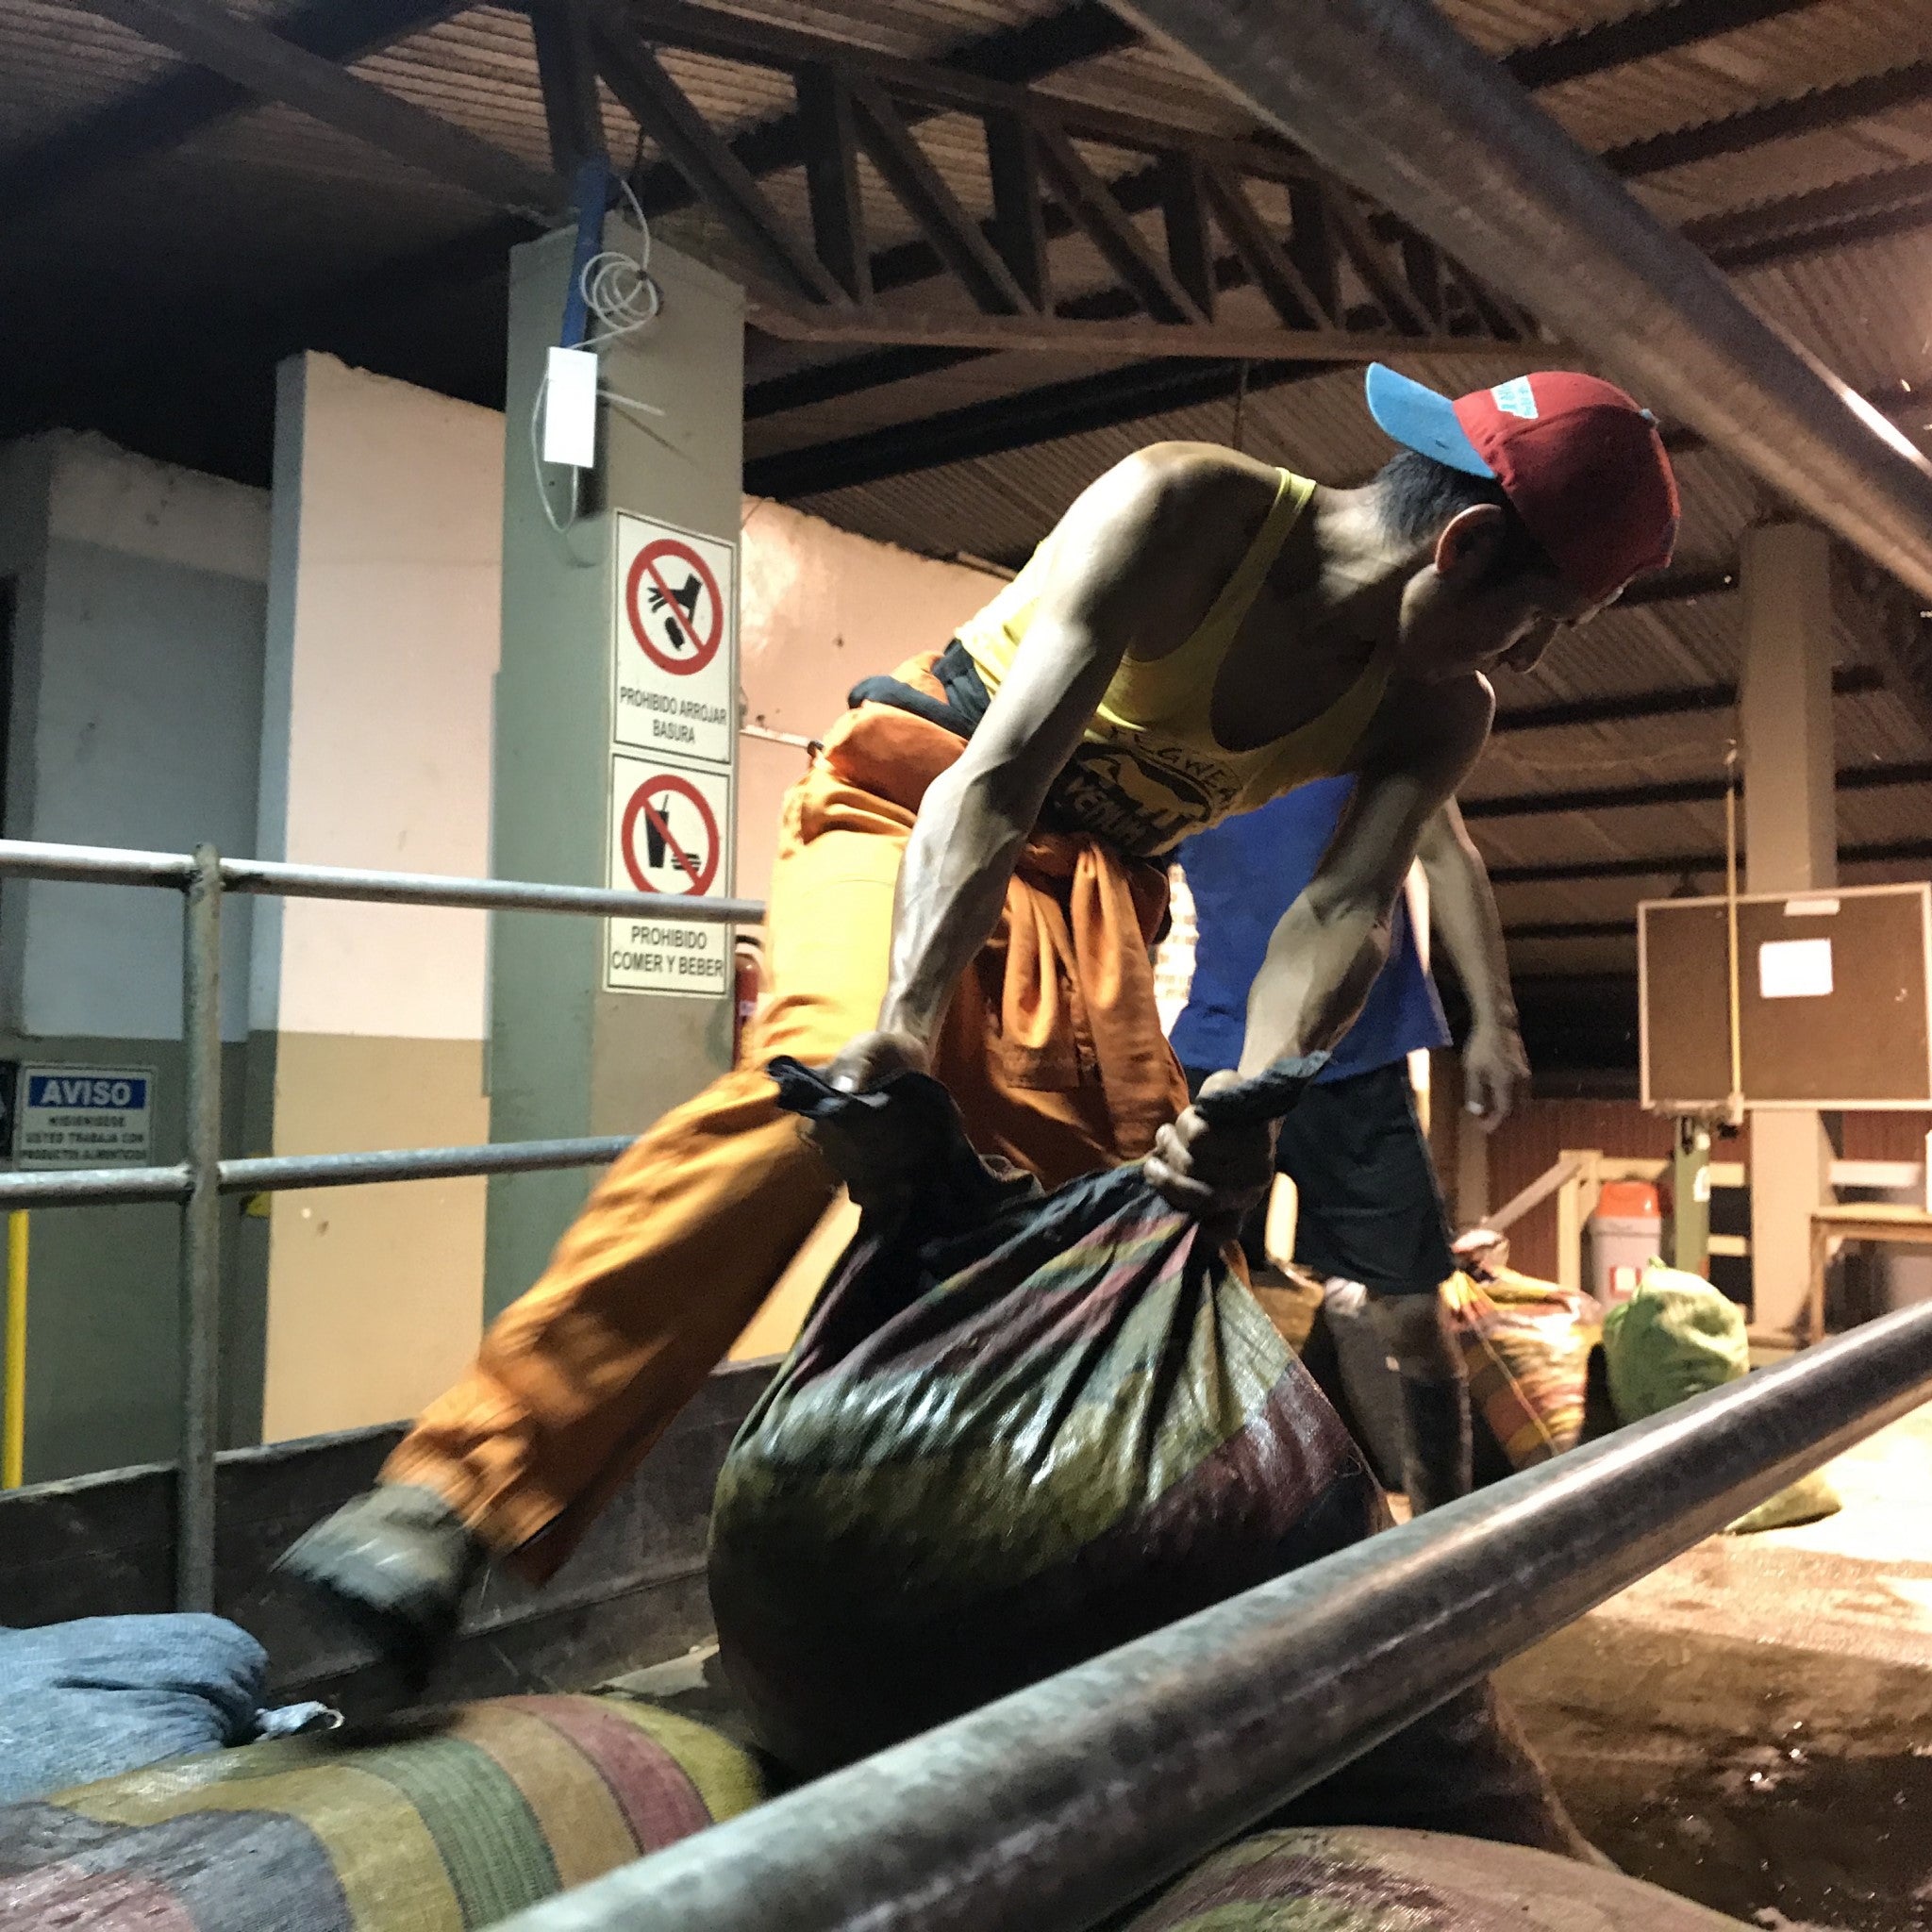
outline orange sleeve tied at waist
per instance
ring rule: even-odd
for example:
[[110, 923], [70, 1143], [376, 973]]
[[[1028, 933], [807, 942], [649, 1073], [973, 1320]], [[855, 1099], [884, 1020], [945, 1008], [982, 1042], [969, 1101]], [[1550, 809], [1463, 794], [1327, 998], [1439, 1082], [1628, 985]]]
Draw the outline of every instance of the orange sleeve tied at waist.
[[[1185, 1087], [1157, 1024], [1150, 951], [1165, 921], [1169, 889], [1164, 868], [1125, 857], [1090, 837], [1035, 831], [1008, 883], [1003, 924], [973, 964], [954, 1004], [966, 995], [1007, 1083], [1017, 1088], [1063, 1092], [1092, 1082], [1102, 1087], [1123, 1158], [1147, 1151], [1156, 1130], [1186, 1105]], [[966, 741], [939, 724], [886, 705], [868, 702], [844, 714], [801, 785], [800, 832], [808, 840], [827, 829], [858, 829], [865, 819], [890, 817], [908, 833], [928, 785], [962, 755]], [[898, 668], [896, 679], [940, 696], [928, 653]]]

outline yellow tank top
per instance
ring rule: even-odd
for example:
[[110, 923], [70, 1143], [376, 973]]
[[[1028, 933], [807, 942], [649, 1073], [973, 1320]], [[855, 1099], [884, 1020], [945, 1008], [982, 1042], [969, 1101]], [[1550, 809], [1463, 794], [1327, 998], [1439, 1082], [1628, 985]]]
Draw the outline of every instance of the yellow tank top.
[[[1157, 660], [1124, 659], [1110, 683], [1078, 750], [1054, 787], [1043, 820], [1051, 828], [1090, 833], [1136, 857], [1158, 858], [1195, 832], [1258, 806], [1304, 783], [1337, 773], [1374, 716], [1390, 676], [1387, 650], [1378, 651], [1355, 683], [1320, 715], [1285, 737], [1246, 751], [1229, 750], [1215, 740], [1209, 717], [1220, 668], [1261, 586], [1315, 490], [1313, 482], [1282, 470], [1274, 502], [1263, 525], [1195, 632], [1175, 652]], [[958, 638], [991, 693], [996, 692], [1028, 631], [1050, 564], [1054, 536], [1047, 537], [1016, 578], [958, 630]]]

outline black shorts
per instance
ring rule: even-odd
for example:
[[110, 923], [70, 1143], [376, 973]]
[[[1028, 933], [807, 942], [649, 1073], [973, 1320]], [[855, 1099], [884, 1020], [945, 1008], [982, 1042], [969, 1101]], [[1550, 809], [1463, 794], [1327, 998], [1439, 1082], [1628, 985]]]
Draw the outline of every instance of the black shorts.
[[[1352, 1280], [1382, 1294], [1431, 1294], [1456, 1271], [1445, 1211], [1404, 1061], [1397, 1061], [1366, 1074], [1308, 1088], [1281, 1125], [1276, 1166], [1296, 1184], [1299, 1196], [1294, 1260], [1316, 1275]], [[1251, 1261], [1261, 1259], [1260, 1226], [1265, 1211], [1242, 1234]], [[1189, 1070], [1190, 1091], [1194, 1092], [1206, 1074]]]

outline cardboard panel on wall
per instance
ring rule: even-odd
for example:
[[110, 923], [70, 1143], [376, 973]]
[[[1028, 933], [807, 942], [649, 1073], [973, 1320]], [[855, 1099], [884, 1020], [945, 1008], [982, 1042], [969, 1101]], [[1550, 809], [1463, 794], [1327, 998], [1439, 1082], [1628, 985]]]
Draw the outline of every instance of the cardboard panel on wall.
[[[1738, 905], [1740, 1054], [1742, 1096], [1750, 1106], [1848, 1108], [1924, 1107], [1932, 1100], [1932, 885], [1915, 883], [1820, 892], [1740, 895]], [[1666, 1112], [1721, 1108], [1730, 1090], [1727, 915], [1723, 898], [1644, 902], [1639, 908], [1643, 1103]]]

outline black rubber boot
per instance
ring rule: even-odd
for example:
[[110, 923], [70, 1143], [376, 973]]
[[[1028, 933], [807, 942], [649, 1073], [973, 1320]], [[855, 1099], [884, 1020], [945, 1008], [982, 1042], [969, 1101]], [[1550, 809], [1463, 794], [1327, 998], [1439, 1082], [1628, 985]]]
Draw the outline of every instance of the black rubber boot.
[[1439, 1380], [1424, 1380], [1405, 1375], [1400, 1378], [1405, 1441], [1404, 1470], [1405, 1489], [1413, 1517], [1470, 1492], [1473, 1483], [1472, 1427], [1467, 1379], [1459, 1375]]
[[327, 1612], [353, 1628], [395, 1670], [408, 1695], [418, 1694], [458, 1634], [465, 1593], [486, 1561], [483, 1549], [440, 1494], [425, 1487], [385, 1484], [352, 1500], [297, 1540], [275, 1567], [304, 1585]]

